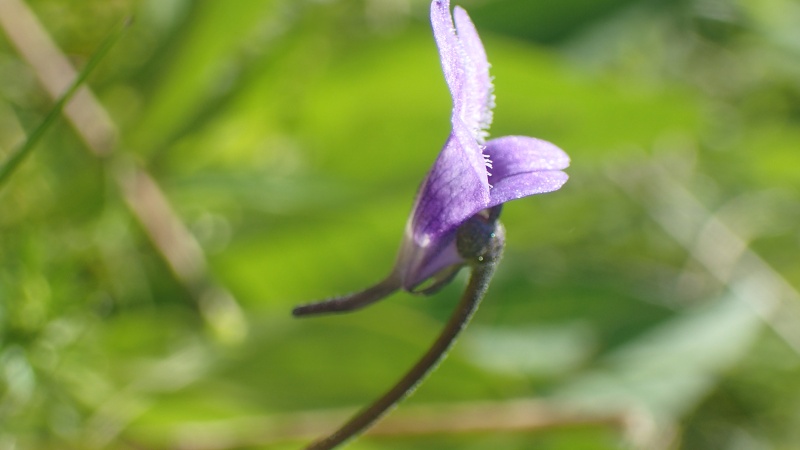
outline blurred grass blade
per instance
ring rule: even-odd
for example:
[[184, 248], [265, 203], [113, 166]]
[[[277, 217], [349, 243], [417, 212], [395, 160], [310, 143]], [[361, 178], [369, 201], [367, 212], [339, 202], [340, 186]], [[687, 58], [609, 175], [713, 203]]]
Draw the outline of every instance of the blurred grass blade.
[[56, 102], [41, 123], [29, 134], [27, 138], [0, 168], [0, 189], [32, 150], [46, 132], [50, 128], [61, 113], [66, 105], [109, 51], [119, 40], [132, 22], [131, 17], [125, 19], [124, 23], [108, 36], [87, 63], [69, 87]]

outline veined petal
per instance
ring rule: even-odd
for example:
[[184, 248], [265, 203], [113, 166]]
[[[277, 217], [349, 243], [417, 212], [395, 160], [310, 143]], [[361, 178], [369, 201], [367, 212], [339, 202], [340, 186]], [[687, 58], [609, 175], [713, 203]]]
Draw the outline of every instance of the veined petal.
[[484, 141], [492, 119], [492, 111], [494, 104], [493, 86], [489, 72], [490, 65], [488, 62], [484, 48], [476, 29], [465, 10], [457, 5], [454, 10], [454, 17], [459, 40], [465, 53], [466, 61], [464, 61], [466, 78], [465, 97], [462, 120], [472, 129], [476, 137], [480, 142]]
[[489, 190], [488, 177], [480, 147], [463, 124], [456, 122], [452, 132], [421, 188], [411, 218], [411, 225], [414, 240], [423, 247], [447, 231], [451, 231], [476, 212], [485, 207], [489, 201]]
[[525, 196], [553, 191], [559, 189], [568, 179], [567, 174], [561, 171], [569, 166], [569, 157], [560, 148], [549, 142], [535, 138], [520, 136], [508, 136], [488, 141], [485, 150], [492, 162], [492, 174], [489, 181], [492, 184], [490, 206], [492, 206]]

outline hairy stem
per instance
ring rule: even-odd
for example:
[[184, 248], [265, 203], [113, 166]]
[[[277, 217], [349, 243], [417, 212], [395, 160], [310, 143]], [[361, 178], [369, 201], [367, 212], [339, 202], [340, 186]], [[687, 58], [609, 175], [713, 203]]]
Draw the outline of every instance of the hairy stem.
[[414, 391], [419, 384], [438, 364], [444, 357], [463, 328], [467, 325], [483, 298], [502, 254], [504, 244], [501, 233], [492, 240], [486, 253], [479, 262], [474, 263], [469, 283], [457, 307], [440, 335], [425, 354], [394, 386], [367, 408], [358, 413], [340, 428], [328, 436], [309, 445], [305, 450], [325, 450], [332, 449], [361, 433], [377, 421], [389, 410]]

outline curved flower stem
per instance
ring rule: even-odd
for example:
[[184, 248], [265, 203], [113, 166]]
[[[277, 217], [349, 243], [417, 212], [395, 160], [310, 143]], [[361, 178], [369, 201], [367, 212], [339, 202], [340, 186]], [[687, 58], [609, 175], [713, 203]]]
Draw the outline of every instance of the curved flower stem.
[[371, 405], [357, 414], [341, 427], [330, 435], [309, 445], [305, 450], [330, 450], [361, 433], [383, 416], [386, 412], [412, 393], [419, 384], [438, 364], [444, 357], [461, 331], [468, 323], [481, 302], [501, 256], [504, 244], [501, 232], [489, 243], [489, 248], [480, 261], [473, 264], [469, 283], [457, 307], [440, 335], [421, 359], [389, 390]]
[[392, 275], [380, 282], [362, 291], [313, 303], [298, 306], [293, 309], [292, 314], [296, 317], [300, 317], [324, 314], [349, 312], [362, 308], [382, 299], [399, 289], [400, 285], [399, 281]]

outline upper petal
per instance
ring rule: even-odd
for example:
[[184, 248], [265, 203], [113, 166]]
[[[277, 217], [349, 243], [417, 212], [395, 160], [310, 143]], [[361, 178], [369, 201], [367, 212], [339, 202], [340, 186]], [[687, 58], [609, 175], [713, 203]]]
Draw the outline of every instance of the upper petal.
[[492, 120], [492, 109], [494, 105], [493, 87], [489, 71], [490, 66], [488, 62], [484, 48], [476, 29], [465, 10], [457, 6], [454, 11], [454, 15], [458, 36], [465, 54], [465, 91], [462, 115], [462, 119], [473, 131], [479, 141], [483, 142]]
[[431, 21], [445, 77], [453, 99], [453, 121], [459, 120], [467, 126], [474, 138], [482, 144], [487, 134], [487, 130], [491, 122], [494, 103], [493, 89], [489, 72], [489, 66], [484, 49], [477, 32], [466, 11], [459, 7], [455, 7], [455, 28], [447, 0], [434, 0], [431, 7]]
[[450, 0], [434, 0], [431, 5], [431, 22], [445, 78], [454, 102], [454, 108], [462, 102], [465, 80], [465, 66], [464, 61], [465, 53], [458, 38], [455, 33], [455, 29], [450, 11]]

